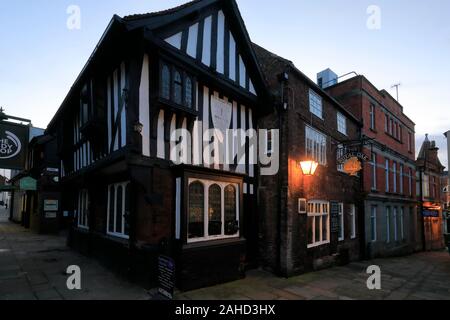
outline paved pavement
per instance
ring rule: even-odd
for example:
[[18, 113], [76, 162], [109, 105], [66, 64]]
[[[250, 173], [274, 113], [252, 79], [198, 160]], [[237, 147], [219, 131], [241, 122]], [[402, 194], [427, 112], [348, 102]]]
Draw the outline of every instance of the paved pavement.
[[[8, 222], [0, 213], [0, 300], [100, 300], [104, 299], [111, 300], [137, 300], [150, 299], [150, 294], [145, 290], [118, 277], [101, 266], [95, 260], [89, 259], [71, 250], [65, 246], [65, 236], [44, 236], [34, 234], [20, 226]], [[81, 269], [81, 279], [82, 290], [68, 290], [66, 284], [68, 277], [65, 273], [69, 265], [78, 265]]]
[[[419, 253], [409, 257], [396, 258], [354, 263], [344, 267], [337, 267], [288, 279], [278, 278], [266, 272], [259, 270], [249, 272], [246, 279], [222, 285], [184, 293], [177, 293], [176, 298], [182, 300], [206, 300], [226, 299], [249, 300], [253, 299], [264, 300], [362, 299], [425, 300], [450, 300], [450, 255], [446, 252]], [[79, 300], [142, 300], [151, 299], [151, 293], [122, 279], [94, 261], [66, 248], [64, 236], [44, 236], [34, 234], [2, 218], [0, 210], [0, 300], [46, 300], [50, 299]], [[66, 286], [67, 276], [64, 271], [70, 265], [79, 265], [82, 271], [82, 291], [69, 291]], [[365, 272], [369, 265], [380, 265], [382, 273], [382, 290], [372, 291], [368, 290], [366, 284], [368, 276]]]

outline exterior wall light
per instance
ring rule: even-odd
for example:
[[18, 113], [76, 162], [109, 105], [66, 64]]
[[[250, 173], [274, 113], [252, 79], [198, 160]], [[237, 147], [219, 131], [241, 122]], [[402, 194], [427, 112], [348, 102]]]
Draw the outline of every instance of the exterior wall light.
[[142, 134], [143, 129], [143, 125], [141, 123], [137, 122], [135, 123], [134, 123], [133, 127], [134, 131], [140, 134], [141, 132]]
[[304, 175], [307, 176], [313, 176], [315, 173], [319, 165], [319, 163], [313, 160], [307, 160], [300, 162], [300, 166]]

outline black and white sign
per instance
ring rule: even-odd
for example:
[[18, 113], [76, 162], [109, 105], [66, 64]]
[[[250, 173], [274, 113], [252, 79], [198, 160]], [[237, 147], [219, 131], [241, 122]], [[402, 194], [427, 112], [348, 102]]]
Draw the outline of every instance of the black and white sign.
[[26, 152], [26, 148], [28, 143], [29, 135], [29, 129], [27, 126], [11, 123], [4, 122], [0, 122], [0, 168], [18, 170], [24, 169], [25, 164]]

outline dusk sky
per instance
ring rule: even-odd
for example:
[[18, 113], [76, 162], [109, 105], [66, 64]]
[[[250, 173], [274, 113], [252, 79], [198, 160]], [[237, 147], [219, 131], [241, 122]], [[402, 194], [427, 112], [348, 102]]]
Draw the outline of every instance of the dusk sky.
[[[387, 89], [395, 97], [395, 90], [390, 88], [393, 84], [400, 83], [400, 101], [404, 107], [404, 111], [416, 124], [416, 136], [419, 148], [427, 132], [441, 147], [440, 160], [447, 167], [444, 131], [450, 130], [450, 0], [417, 1], [395, 0], [372, 1], [351, 0], [237, 0], [252, 41], [294, 62], [298, 68], [315, 81], [317, 72], [329, 67], [339, 75], [354, 71], [365, 76], [380, 89]], [[22, 0], [12, 1], [0, 0], [0, 104], [9, 114], [30, 119], [36, 127], [46, 127], [89, 57], [113, 15], [123, 15], [163, 10], [187, 2], [183, 0], [33, 0]], [[73, 4], [81, 9], [80, 29], [71, 30], [67, 27], [68, 9]], [[375, 25], [369, 23], [373, 11], [367, 9], [372, 5], [378, 6], [381, 14]]]

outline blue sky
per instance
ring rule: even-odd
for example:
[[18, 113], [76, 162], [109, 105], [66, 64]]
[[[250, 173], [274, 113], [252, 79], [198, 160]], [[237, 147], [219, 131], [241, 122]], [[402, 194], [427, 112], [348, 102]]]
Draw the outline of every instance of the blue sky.
[[[450, 128], [450, 0], [413, 1], [399, 0], [317, 0], [237, 0], [251, 38], [255, 42], [280, 55], [291, 60], [305, 73], [314, 80], [317, 72], [329, 67], [340, 75], [353, 71], [364, 75], [380, 89], [384, 88], [393, 93], [391, 86], [400, 81], [400, 101], [403, 105], [405, 113], [416, 123], [417, 139], [420, 144], [427, 132], [442, 148], [440, 156], [443, 163], [447, 166], [444, 132]], [[4, 106], [9, 114], [32, 119], [34, 126], [45, 127], [56, 111], [103, 33], [113, 14], [123, 15], [161, 10], [181, 4], [184, 0], [33, 0], [0, 0], [0, 106]], [[77, 5], [81, 10], [81, 30], [69, 30], [66, 25], [69, 15], [66, 11], [70, 5]], [[380, 29], [372, 30], [367, 27], [368, 14], [366, 9], [371, 5], [379, 6], [381, 12]]]

